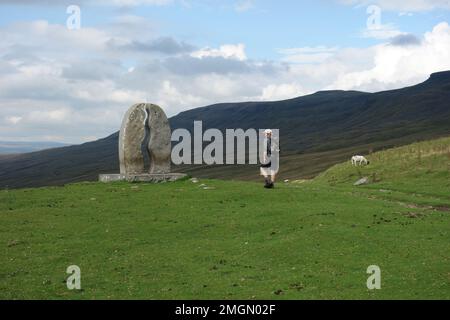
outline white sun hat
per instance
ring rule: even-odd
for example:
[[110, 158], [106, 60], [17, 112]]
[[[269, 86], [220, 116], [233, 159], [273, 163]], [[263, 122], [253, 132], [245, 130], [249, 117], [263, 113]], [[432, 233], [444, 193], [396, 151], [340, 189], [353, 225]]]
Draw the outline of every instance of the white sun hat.
[[270, 129], [266, 129], [264, 132], [264, 134], [272, 134], [272, 130]]

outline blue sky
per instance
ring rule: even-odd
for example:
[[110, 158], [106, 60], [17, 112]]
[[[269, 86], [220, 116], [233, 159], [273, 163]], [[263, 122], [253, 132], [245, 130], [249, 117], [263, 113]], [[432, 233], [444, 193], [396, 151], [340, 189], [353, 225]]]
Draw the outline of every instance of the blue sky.
[[[83, 26], [97, 27], [101, 28], [112, 21], [117, 16], [125, 14], [141, 16], [151, 22], [159, 35], [173, 37], [202, 46], [218, 46], [224, 43], [245, 43], [249, 57], [256, 59], [276, 59], [280, 57], [277, 49], [325, 45], [333, 47], [364, 47], [377, 43], [376, 39], [361, 37], [360, 31], [365, 28], [368, 15], [366, 5], [345, 5], [338, 1], [305, 1], [291, 0], [277, 1], [265, 0], [243, 1], [212, 1], [173, 2], [166, 5], [147, 6], [108, 6], [88, 3], [80, 4]], [[441, 21], [449, 21], [450, 10], [402, 11], [387, 10], [382, 12], [382, 23], [389, 23], [406, 32], [418, 35], [430, 30]], [[64, 5], [45, 5], [36, 0], [34, 5], [4, 5], [0, 13], [0, 27], [19, 21], [30, 21], [44, 19], [52, 23], [65, 25], [67, 17]], [[245, 8], [240, 11], [240, 4]], [[76, 0], [69, 3], [77, 4]]]
[[[286, 1], [252, 0], [219, 1], [215, 0], [96, 0], [62, 1], [0, 0], [0, 135], [0, 140], [47, 140], [75, 143], [97, 139], [116, 131], [125, 110], [135, 102], [146, 101], [160, 104], [171, 117], [181, 111], [214, 103], [255, 100], [280, 100], [328, 89], [374, 91], [393, 89], [423, 81], [433, 72], [450, 69], [450, 0], [373, 0]], [[68, 30], [66, 7], [71, 4], [79, 5], [81, 29]], [[379, 14], [374, 21], [373, 5]]]

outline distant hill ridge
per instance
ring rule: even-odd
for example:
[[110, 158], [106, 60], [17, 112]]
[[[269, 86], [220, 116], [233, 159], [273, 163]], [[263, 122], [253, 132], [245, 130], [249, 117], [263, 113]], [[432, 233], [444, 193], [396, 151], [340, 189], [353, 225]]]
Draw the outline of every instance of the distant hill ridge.
[[36, 142], [30, 141], [32, 142], [14, 141], [0, 141], [0, 154], [8, 154], [23, 153], [43, 150], [46, 149], [68, 146], [68, 144], [55, 142]]
[[[281, 165], [281, 177], [299, 178], [310, 177], [343, 160], [353, 153], [367, 153], [373, 150], [402, 145], [417, 141], [450, 135], [450, 70], [433, 74], [423, 83], [401, 89], [372, 93], [353, 91], [322, 91], [309, 95], [282, 101], [229, 103], [223, 103], [181, 112], [170, 119], [172, 129], [181, 128], [192, 128], [194, 120], [202, 120], [204, 128], [218, 128], [223, 130], [227, 128], [279, 128], [281, 135], [282, 160]], [[80, 145], [54, 149], [7, 157], [0, 157], [0, 187], [17, 187], [55, 185], [84, 180], [96, 180], [99, 173], [118, 172], [117, 132], [106, 138]], [[246, 179], [258, 179], [256, 168], [247, 166], [210, 166], [190, 167], [182, 166], [176, 171], [183, 171], [200, 177]]]

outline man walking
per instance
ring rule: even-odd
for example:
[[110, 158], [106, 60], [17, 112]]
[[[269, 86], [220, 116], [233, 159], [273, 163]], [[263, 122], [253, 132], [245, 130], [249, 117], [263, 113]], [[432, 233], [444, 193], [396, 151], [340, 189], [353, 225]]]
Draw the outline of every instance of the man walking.
[[278, 142], [273, 137], [273, 133], [271, 129], [266, 129], [264, 132], [265, 141], [264, 145], [265, 149], [263, 153], [263, 159], [262, 163], [260, 167], [260, 175], [264, 176], [265, 182], [264, 188], [274, 188], [275, 178], [276, 180], [276, 175], [278, 171], [278, 151], [279, 153]]

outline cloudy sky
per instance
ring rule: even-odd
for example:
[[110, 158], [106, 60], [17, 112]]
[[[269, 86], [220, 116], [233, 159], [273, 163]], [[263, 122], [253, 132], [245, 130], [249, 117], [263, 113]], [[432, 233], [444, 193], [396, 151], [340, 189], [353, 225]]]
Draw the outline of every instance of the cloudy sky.
[[[284, 1], [264, 0], [70, 0], [0, 0], [0, 140], [17, 141], [54, 141], [78, 143], [102, 138], [118, 130], [123, 114], [133, 103], [145, 101], [160, 104], [170, 117], [181, 111], [220, 102], [279, 100], [330, 89], [359, 90], [371, 92], [407, 86], [426, 80], [430, 73], [450, 69], [450, 0], [327, 0], [311, 1], [288, 0]], [[77, 5], [81, 11], [77, 19], [77, 8], [69, 5]]]

